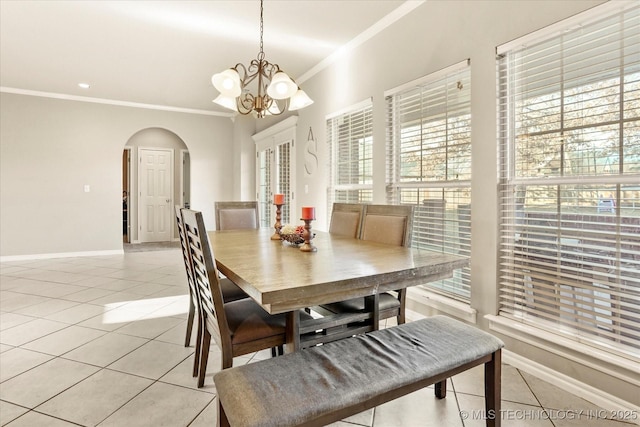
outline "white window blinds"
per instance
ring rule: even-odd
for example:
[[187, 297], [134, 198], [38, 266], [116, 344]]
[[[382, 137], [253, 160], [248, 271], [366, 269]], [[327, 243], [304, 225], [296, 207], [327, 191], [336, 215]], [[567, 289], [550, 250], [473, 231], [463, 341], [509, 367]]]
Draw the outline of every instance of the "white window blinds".
[[372, 149], [373, 143], [372, 130], [372, 104], [369, 100], [342, 112], [338, 113], [328, 117], [326, 122], [327, 128], [327, 135], [330, 151], [330, 184], [328, 188], [328, 212], [330, 213], [333, 202], [354, 203], [367, 203], [372, 201]]
[[[385, 93], [387, 105], [387, 196], [389, 203], [411, 204], [416, 205], [412, 238], [412, 247], [470, 256], [471, 216], [471, 90], [469, 61], [464, 61], [439, 72]], [[426, 287], [467, 302], [470, 298], [470, 269], [466, 268], [455, 272], [454, 278], [428, 283]]]
[[640, 339], [640, 9], [637, 4], [622, 4], [627, 10], [594, 9], [576, 26], [558, 27], [556, 31], [525, 45], [512, 42], [507, 48], [498, 48], [498, 68], [501, 205], [500, 216], [500, 314], [638, 360]]

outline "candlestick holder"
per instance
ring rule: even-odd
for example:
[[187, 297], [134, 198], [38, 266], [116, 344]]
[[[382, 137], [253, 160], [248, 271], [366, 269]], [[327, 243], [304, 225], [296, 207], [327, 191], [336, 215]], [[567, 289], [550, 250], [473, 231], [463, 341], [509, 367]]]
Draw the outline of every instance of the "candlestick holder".
[[280, 241], [281, 240], [280, 231], [282, 227], [281, 222], [281, 208], [282, 204], [276, 204], [274, 203], [276, 207], [276, 221], [274, 225], [275, 231], [273, 235], [271, 236], [271, 240], [276, 240]]
[[312, 219], [308, 219], [300, 218], [305, 222], [304, 229], [305, 229], [302, 235], [304, 242], [300, 247], [300, 251], [307, 252], [316, 252], [317, 248], [311, 242], [314, 236], [311, 232], [311, 223]]

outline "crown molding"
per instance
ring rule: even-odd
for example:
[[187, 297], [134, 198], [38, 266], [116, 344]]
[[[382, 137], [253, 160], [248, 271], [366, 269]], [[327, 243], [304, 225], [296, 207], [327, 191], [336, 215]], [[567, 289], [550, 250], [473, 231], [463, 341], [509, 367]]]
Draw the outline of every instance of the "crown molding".
[[134, 108], [167, 111], [172, 112], [223, 117], [232, 118], [234, 114], [206, 110], [194, 109], [171, 106], [141, 103], [99, 98], [81, 96], [65, 94], [6, 87], [0, 87], [0, 93], [9, 93], [22, 95], [75, 101], [111, 105]]

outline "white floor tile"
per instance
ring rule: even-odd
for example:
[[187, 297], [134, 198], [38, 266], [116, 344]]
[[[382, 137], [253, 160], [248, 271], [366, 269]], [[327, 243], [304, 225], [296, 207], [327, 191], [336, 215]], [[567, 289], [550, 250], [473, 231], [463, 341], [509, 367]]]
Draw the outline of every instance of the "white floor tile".
[[27, 412], [29, 411], [29, 409], [16, 405], [4, 401], [0, 401], [0, 426], [3, 426]]
[[449, 394], [445, 399], [437, 399], [434, 395], [434, 390], [430, 388], [426, 388], [415, 392], [396, 400], [387, 403], [376, 408], [374, 419], [374, 427], [381, 427], [419, 426], [424, 427], [463, 427], [457, 402], [453, 393]]
[[151, 317], [154, 315], [150, 315], [131, 322], [118, 330], [119, 333], [152, 339], [166, 332], [181, 323], [183, 323], [181, 319], [170, 317]]
[[35, 316], [42, 317], [50, 315], [70, 308], [79, 304], [76, 302], [70, 301], [54, 298], [49, 298], [49, 299], [38, 304], [28, 306], [15, 311], [14, 313], [21, 314], [29, 316]]
[[7, 425], [7, 427], [76, 427], [78, 426], [69, 422], [32, 411], [31, 411], [16, 419]]
[[[37, 411], [83, 425], [90, 426], [96, 425], [112, 414], [134, 397], [152, 384], [152, 380], [105, 369], [96, 373], [37, 407]], [[81, 406], [77, 402], [82, 402]]]
[[54, 356], [15, 347], [4, 353], [0, 359], [0, 382], [3, 382], [8, 379], [16, 376], [52, 359]]
[[75, 324], [99, 315], [105, 312], [105, 308], [99, 305], [90, 304], [82, 303], [84, 304], [79, 304], [67, 309], [44, 317], [48, 319], [69, 324]]
[[93, 340], [105, 334], [106, 332], [93, 329], [72, 325], [64, 329], [52, 333], [46, 336], [30, 342], [22, 346], [22, 348], [28, 349], [52, 355], [59, 356]]
[[0, 313], [0, 330], [8, 329], [18, 325], [32, 321], [36, 319], [36, 317], [24, 315], [13, 313]]
[[157, 379], [164, 375], [188, 357], [194, 350], [177, 345], [153, 341], [151, 341], [108, 366], [111, 369], [152, 379]]
[[59, 358], [55, 358], [20, 375], [3, 382], [0, 388], [0, 399], [26, 407], [33, 408], [87, 377], [96, 372], [99, 368]]
[[99, 425], [101, 427], [146, 427], [151, 426], [160, 427], [188, 426], [214, 398], [210, 394], [162, 383], [155, 383], [133, 399], [122, 408]]
[[0, 342], [10, 345], [19, 346], [69, 326], [65, 323], [57, 322], [45, 319], [36, 319], [5, 330], [4, 329], [0, 335]]
[[108, 333], [65, 354], [63, 358], [98, 366], [105, 367], [128, 354], [139, 347], [147, 343], [147, 339], [115, 333]]

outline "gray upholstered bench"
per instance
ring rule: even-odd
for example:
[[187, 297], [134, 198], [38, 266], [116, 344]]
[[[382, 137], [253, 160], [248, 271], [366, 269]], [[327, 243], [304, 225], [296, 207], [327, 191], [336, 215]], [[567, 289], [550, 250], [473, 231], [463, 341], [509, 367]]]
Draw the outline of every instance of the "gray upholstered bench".
[[221, 371], [213, 376], [219, 399], [219, 424], [223, 426], [320, 426], [335, 422], [433, 384], [438, 398], [445, 398], [447, 378], [481, 364], [485, 365], [485, 392], [486, 414], [499, 415], [487, 420], [487, 426], [500, 426], [501, 353], [502, 341], [481, 330], [444, 316], [436, 316], [429, 318], [341, 340], [274, 358]]

